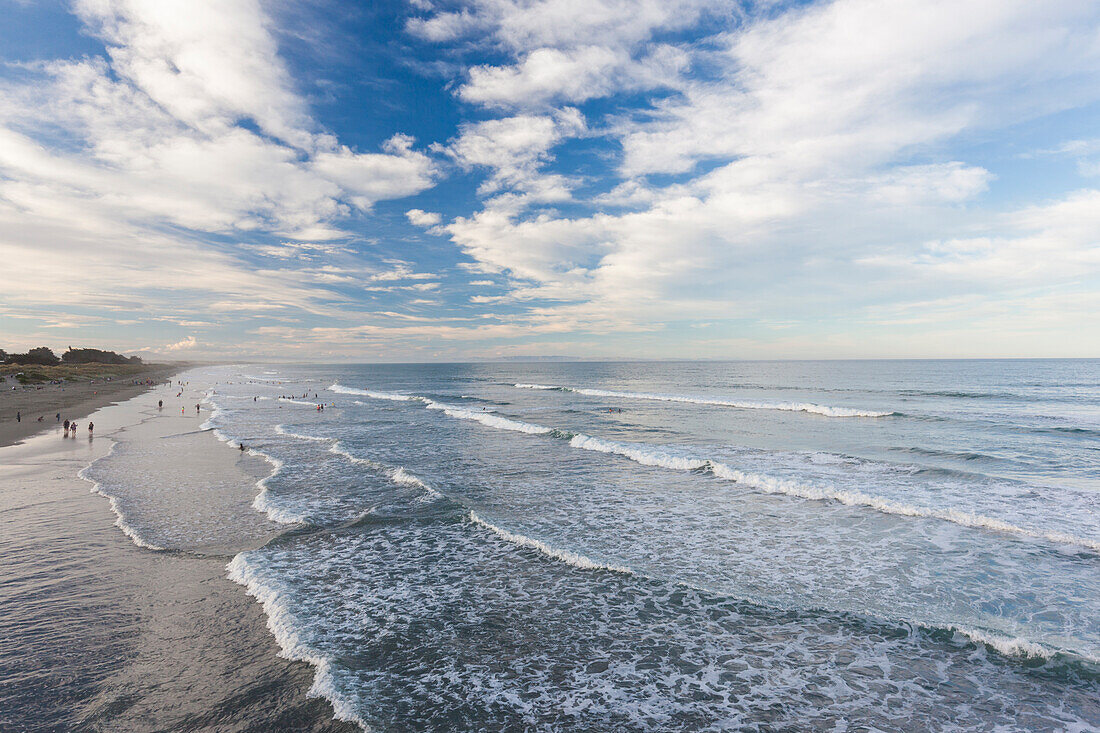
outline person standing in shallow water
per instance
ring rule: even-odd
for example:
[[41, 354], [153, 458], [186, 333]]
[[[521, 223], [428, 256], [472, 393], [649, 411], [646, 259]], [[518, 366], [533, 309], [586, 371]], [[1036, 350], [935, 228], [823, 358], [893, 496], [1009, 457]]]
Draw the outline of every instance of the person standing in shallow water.
[[89, 439], [91, 439], [93, 434], [94, 428], [94, 423], [90, 422], [89, 421], [88, 428]]
[[70, 420], [69, 419], [65, 419], [63, 425], [63, 429], [66, 436], [69, 431], [70, 424]]

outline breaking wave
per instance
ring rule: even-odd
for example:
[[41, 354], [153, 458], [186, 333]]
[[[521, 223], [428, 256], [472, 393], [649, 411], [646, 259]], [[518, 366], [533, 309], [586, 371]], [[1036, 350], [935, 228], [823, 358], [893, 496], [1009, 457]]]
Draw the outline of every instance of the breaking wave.
[[816, 501], [833, 501], [849, 506], [867, 507], [886, 514], [901, 516], [936, 519], [964, 526], [1033, 537], [1061, 544], [1075, 545], [1100, 552], [1100, 541], [1056, 532], [1040, 532], [1031, 530], [994, 518], [950, 508], [936, 509], [901, 503], [856, 491], [809, 485], [800, 482], [741, 471], [724, 463], [706, 458], [678, 455], [643, 445], [610, 441], [585, 435], [575, 435], [570, 441], [571, 446], [581, 449], [619, 455], [644, 465], [687, 471], [705, 471], [717, 477], [769, 494], [781, 494]]
[[830, 417], [884, 417], [897, 414], [891, 411], [872, 411], [822, 405], [811, 403], [775, 402], [777, 403], [712, 398], [697, 396], [628, 392], [549, 385], [516, 383], [515, 388], [554, 391], [571, 392], [589, 396], [685, 403], [736, 408], [804, 412]]
[[336, 383], [327, 388], [331, 391], [342, 394], [357, 395], [369, 397], [375, 399], [379, 399], [397, 401], [423, 401], [423, 398], [411, 395], [360, 389], [356, 388], [348, 387]]
[[578, 568], [590, 570], [605, 570], [634, 576], [634, 571], [626, 567], [598, 562], [579, 554], [566, 550], [557, 549], [541, 541], [522, 535], [510, 532], [488, 522], [481, 518], [474, 512], [470, 510], [469, 517], [472, 522], [491, 531], [503, 540], [518, 546], [534, 549], [543, 554]]
[[[834, 501], [848, 506], [865, 507], [890, 515], [935, 519], [963, 526], [1031, 537], [1062, 544], [1079, 546], [1100, 553], [1100, 540], [1079, 537], [1065, 533], [1035, 531], [998, 519], [956, 509], [923, 507], [894, 501], [854, 490], [812, 485], [757, 473], [745, 472], [718, 461], [703, 457], [687, 456], [659, 449], [649, 445], [618, 442], [509, 419], [488, 411], [477, 412], [435, 402], [427, 398], [405, 395], [402, 399], [422, 401], [428, 409], [439, 410], [452, 417], [476, 421], [493, 428], [554, 437], [567, 440], [575, 448], [623, 456], [643, 465], [686, 471], [705, 471], [717, 477], [769, 494], [780, 494], [815, 501]], [[559, 389], [549, 385], [539, 385], [535, 388]], [[358, 390], [356, 394], [368, 394], [368, 390]]]

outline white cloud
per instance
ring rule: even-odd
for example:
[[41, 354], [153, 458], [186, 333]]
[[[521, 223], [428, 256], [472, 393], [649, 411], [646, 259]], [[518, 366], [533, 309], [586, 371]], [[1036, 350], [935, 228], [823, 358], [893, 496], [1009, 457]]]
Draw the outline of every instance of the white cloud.
[[113, 70], [147, 95], [175, 119], [206, 134], [217, 135], [238, 119], [251, 119], [267, 133], [293, 145], [307, 149], [313, 142], [308, 131], [312, 124], [302, 99], [297, 95], [268, 28], [268, 19], [256, 0], [160, 0], [151, 3], [140, 0], [77, 0], [73, 9], [97, 35], [107, 42]]
[[180, 341], [164, 346], [164, 350], [171, 352], [195, 349], [198, 345], [197, 339], [192, 335]]
[[[949, 290], [986, 270], [1032, 273], [1032, 282], [1050, 287], [1075, 268], [1091, 266], [1093, 250], [1068, 228], [1070, 218], [1048, 206], [1036, 209], [1037, 234], [1021, 234], [1019, 220], [991, 219], [972, 204], [994, 181], [993, 172], [962, 160], [937, 156], [937, 149], [965, 131], [1007, 126], [1100, 98], [1100, 48], [1093, 43], [1100, 13], [1079, 3], [921, 2], [874, 3], [869, 0], [840, 0], [768, 14], [683, 51], [711, 70], [707, 76], [668, 74], [661, 81], [676, 91], [645, 113], [621, 113], [589, 127], [622, 143], [621, 183], [591, 204], [634, 209], [622, 214], [561, 215], [543, 210], [528, 214], [524, 196], [497, 195], [481, 210], [443, 227], [483, 271], [508, 273], [518, 280], [506, 297], [515, 302], [550, 304], [530, 307], [527, 316], [585, 329], [637, 327], [678, 318], [751, 317], [778, 307], [785, 323], [843, 303], [849, 310], [874, 294], [911, 286], [900, 270], [879, 281], [852, 286], [850, 261], [898, 251], [940, 279], [921, 285]], [[572, 37], [545, 15], [559, 3], [536, 3], [532, 16], [513, 20], [509, 3], [483, 31], [515, 53], [516, 65], [474, 69], [461, 92], [468, 100], [501, 107], [570, 97], [572, 82], [582, 79], [602, 95], [635, 88], [629, 75], [607, 77], [613, 54], [586, 51], [589, 18], [576, 18]], [[515, 115], [471, 126], [450, 149], [455, 158], [491, 168], [484, 193], [540, 179], [557, 137], [544, 117]], [[911, 256], [937, 230], [957, 233], [939, 242], [970, 241], [984, 223], [987, 229], [1009, 228], [974, 253]], [[644, 23], [606, 34], [623, 42], [590, 41], [596, 49], [629, 49], [653, 28]], [[690, 174], [681, 183], [656, 184], [650, 176], [657, 173]], [[1066, 266], [1025, 264], [1043, 253], [1066, 261]], [[718, 163], [710, 172], [692, 174], [704, 159]], [[959, 277], [944, 279], [952, 266]]]
[[550, 158], [550, 150], [565, 138], [583, 133], [585, 129], [585, 120], [575, 108], [566, 108], [551, 115], [520, 115], [463, 125], [457, 138], [450, 143], [446, 151], [458, 164], [466, 168], [482, 167], [491, 169], [492, 173], [478, 191], [483, 194], [496, 192], [506, 187], [523, 191], [543, 201], [568, 199], [568, 183], [562, 176], [541, 174], [539, 170]]
[[647, 40], [655, 30], [673, 30], [693, 25], [707, 9], [727, 14], [731, 12], [728, 3], [711, 0], [589, 0], [581, 4], [575, 0], [473, 0], [468, 7], [456, 12], [444, 12], [410, 22], [408, 30], [414, 34], [436, 42], [450, 41], [473, 32], [485, 33], [502, 46], [519, 53], [529, 49], [553, 46], [588, 45], [613, 42], [617, 45], [637, 44]]
[[542, 48], [532, 51], [519, 64], [504, 66], [477, 66], [469, 71], [469, 80], [459, 89], [459, 96], [466, 101], [492, 107], [523, 107], [544, 105], [555, 101], [578, 102], [632, 89], [648, 89], [663, 86], [671, 86], [688, 64], [687, 54], [670, 46], [661, 45], [642, 58], [634, 58], [623, 50], [600, 46], [589, 46], [570, 49]]
[[795, 159], [802, 169], [824, 166], [864, 166], [887, 160], [901, 150], [945, 138], [969, 126], [1004, 125], [1096, 97], [1093, 81], [1100, 66], [1100, 52], [1091, 39], [1097, 11], [1070, 1], [1037, 5], [1021, 1], [975, 0], [966, 3], [907, 0], [885, 4], [866, 0], [841, 0], [790, 11], [729, 34], [723, 51], [708, 59], [725, 71], [717, 81], [685, 81], [682, 95], [661, 106], [655, 123], [624, 128], [625, 173], [688, 171], [700, 159], [753, 155]]
[[426, 228], [431, 228], [441, 223], [443, 217], [438, 213], [424, 211], [420, 209], [412, 209], [406, 212], [406, 217], [413, 225]]
[[437, 174], [432, 160], [422, 153], [412, 150], [413, 139], [403, 135], [397, 135], [389, 140], [384, 147], [386, 154], [374, 154], [354, 153], [345, 146], [336, 151], [320, 153], [313, 157], [312, 168], [326, 178], [337, 183], [350, 195], [350, 199], [361, 209], [369, 209], [374, 202], [384, 199], [400, 198], [417, 193], [432, 186]]
[[898, 268], [920, 275], [932, 272], [942, 276], [977, 281], [992, 281], [998, 284], [1048, 284], [1086, 279], [1100, 274], [1100, 190], [1080, 190], [1059, 201], [1023, 209], [1008, 216], [999, 233], [979, 237], [946, 239], [927, 243], [917, 253], [885, 254], [864, 259], [864, 264]]
[[868, 181], [871, 187], [870, 196], [888, 203], [906, 205], [940, 202], [962, 202], [987, 190], [992, 174], [986, 169], [955, 161], [949, 163], [898, 167], [878, 176], [872, 176]]
[[[353, 207], [367, 209], [379, 200], [406, 197], [433, 185], [437, 174], [430, 157], [413, 149], [412, 138], [396, 134], [377, 152], [354, 151], [318, 129], [282, 62], [260, 4], [247, 0], [148, 3], [135, 0], [81, 0], [73, 6], [90, 31], [107, 43], [108, 56], [28, 65], [0, 83], [0, 259], [21, 264], [0, 271], [0, 291], [5, 302], [31, 305], [64, 299], [71, 307], [175, 313], [188, 320], [222, 310], [248, 314], [338, 314], [347, 299], [326, 287], [344, 282], [337, 272], [308, 267], [317, 258], [346, 262], [354, 257], [345, 247], [322, 243], [348, 237], [340, 226]], [[284, 260], [279, 269], [255, 270], [241, 256], [248, 253]], [[280, 245], [230, 243], [240, 236], [283, 237]]]
[[411, 20], [406, 30], [434, 43], [452, 41], [475, 34], [508, 52], [516, 62], [497, 65], [478, 65], [469, 70], [467, 79], [457, 92], [466, 101], [491, 107], [526, 108], [564, 102], [578, 103], [588, 99], [634, 89], [649, 89], [670, 85], [689, 62], [687, 53], [671, 45], [652, 42], [651, 35], [658, 30], [674, 30], [693, 25], [707, 11], [725, 15], [734, 12], [729, 4], [713, 0], [594, 0], [579, 5], [575, 0], [474, 0], [468, 7]]

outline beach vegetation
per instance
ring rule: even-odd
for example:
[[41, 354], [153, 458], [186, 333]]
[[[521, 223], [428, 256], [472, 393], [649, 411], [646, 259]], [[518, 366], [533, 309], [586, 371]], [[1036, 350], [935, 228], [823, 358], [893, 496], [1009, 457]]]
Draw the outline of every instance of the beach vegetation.
[[142, 364], [142, 359], [137, 356], [127, 357], [116, 352], [90, 348], [84, 348], [74, 349], [71, 345], [61, 358], [61, 362], [68, 364], [95, 363], [110, 364]]
[[53, 366], [43, 366], [35, 365], [32, 370], [23, 365], [12, 363], [0, 365], [0, 376], [13, 377], [22, 384], [38, 384], [50, 382], [65, 383], [111, 381], [122, 379], [146, 379], [151, 372], [156, 372], [162, 369], [164, 365], [138, 363], [108, 364], [90, 362], [78, 364], [60, 364]]
[[62, 362], [50, 348], [43, 346], [30, 349], [28, 352], [20, 354], [11, 354], [6, 356], [5, 363], [24, 365], [56, 366]]

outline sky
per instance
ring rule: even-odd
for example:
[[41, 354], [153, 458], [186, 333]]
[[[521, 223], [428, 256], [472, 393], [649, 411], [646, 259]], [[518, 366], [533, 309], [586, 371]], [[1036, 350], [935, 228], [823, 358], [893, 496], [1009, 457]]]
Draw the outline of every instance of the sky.
[[312, 361], [445, 361], [527, 357], [741, 359], [1003, 357], [1100, 357], [1100, 4], [1091, 0], [835, 0], [824, 2], [677, 0], [417, 0], [367, 2], [215, 0], [0, 0], [0, 347], [12, 352], [39, 345], [110, 348], [151, 358]]

